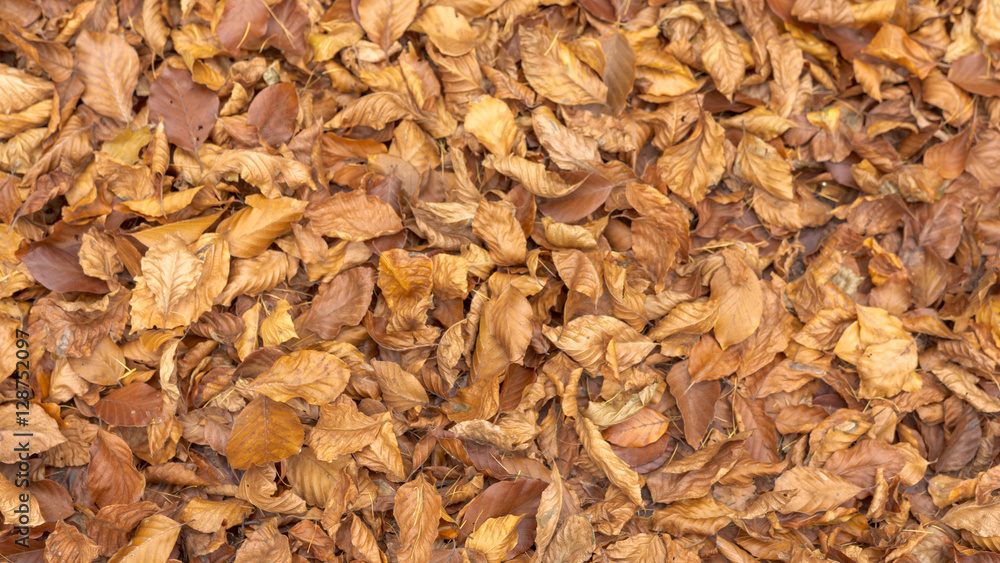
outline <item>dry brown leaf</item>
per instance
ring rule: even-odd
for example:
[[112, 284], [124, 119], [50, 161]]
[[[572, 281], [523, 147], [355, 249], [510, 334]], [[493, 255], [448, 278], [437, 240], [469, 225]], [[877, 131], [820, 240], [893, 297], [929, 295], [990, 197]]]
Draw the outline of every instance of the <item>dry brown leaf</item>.
[[726, 266], [718, 270], [712, 278], [711, 284], [713, 300], [718, 301], [718, 310], [713, 327], [715, 336], [721, 347], [725, 349], [744, 340], [756, 331], [760, 324], [763, 312], [763, 296], [760, 284], [756, 274], [747, 264], [743, 256], [735, 251], [726, 248], [722, 253]]
[[400, 547], [398, 556], [401, 563], [414, 563], [429, 560], [433, 544], [438, 532], [438, 523], [442, 506], [441, 497], [430, 483], [421, 475], [415, 479], [401, 486], [396, 492], [393, 507], [393, 513], [398, 522], [407, 523], [400, 531]]
[[311, 350], [297, 350], [286, 356], [282, 356], [265, 372], [255, 378], [247, 388], [279, 402], [285, 402], [294, 397], [300, 397], [311, 404], [322, 406], [335, 400], [345, 388], [350, 375], [348, 366], [339, 358], [332, 354]]
[[890, 24], [883, 24], [869, 45], [864, 48], [865, 53], [902, 65], [922, 79], [927, 77], [934, 67], [934, 62], [923, 46], [911, 39], [903, 28]]
[[716, 18], [711, 18], [704, 21], [705, 37], [705, 46], [701, 54], [701, 59], [714, 81], [719, 92], [731, 99], [733, 94], [739, 87], [744, 75], [744, 63], [743, 54], [735, 35], [726, 25]]
[[384, 401], [393, 410], [402, 411], [429, 403], [429, 398], [419, 380], [412, 374], [402, 368], [396, 363], [384, 361], [372, 361], [371, 363]]
[[790, 167], [779, 155], [778, 150], [752, 133], [745, 133], [737, 150], [737, 157], [733, 171], [757, 187], [766, 191], [775, 197], [791, 201], [794, 197], [793, 182]]
[[226, 453], [233, 468], [244, 469], [274, 461], [279, 461], [299, 452], [304, 441], [304, 429], [294, 411], [286, 405], [262, 396], [250, 402], [234, 420], [232, 434], [228, 443]]
[[514, 115], [506, 103], [491, 96], [484, 95], [468, 104], [468, 110], [465, 117], [465, 129], [479, 140], [490, 153], [499, 157], [511, 155], [517, 145], [519, 149], [518, 154], [524, 154], [523, 143], [518, 143], [522, 136], [514, 120]]
[[384, 51], [388, 51], [393, 42], [400, 38], [416, 17], [419, 4], [416, 0], [358, 0], [356, 12], [361, 24], [371, 41], [381, 47]]
[[667, 430], [669, 426], [669, 419], [660, 413], [652, 409], [644, 407], [634, 415], [622, 422], [609, 427], [603, 433], [603, 437], [612, 444], [623, 447], [642, 447], [657, 441]]
[[154, 515], [143, 520], [129, 544], [122, 548], [112, 556], [108, 563], [131, 563], [137, 561], [166, 561], [173, 549], [183, 525], [163, 515]]
[[426, 323], [426, 314], [432, 305], [432, 275], [433, 265], [430, 259], [423, 255], [409, 256], [404, 250], [394, 249], [382, 254], [379, 261], [378, 285], [392, 314], [389, 320], [389, 330], [407, 330], [419, 328]]
[[216, 501], [194, 498], [189, 501], [180, 516], [185, 525], [204, 533], [212, 533], [220, 529], [226, 529], [242, 521], [250, 514], [252, 507], [241, 501], [234, 500]]
[[602, 104], [606, 102], [608, 94], [608, 88], [594, 71], [583, 63], [565, 43], [553, 35], [547, 25], [538, 25], [530, 28], [521, 28], [520, 35], [521, 55], [523, 59], [525, 76], [537, 93], [557, 103], [570, 105], [581, 104]]
[[484, 241], [489, 251], [490, 257], [494, 263], [501, 266], [519, 264], [524, 261], [526, 254], [526, 237], [511, 209], [502, 203], [483, 200], [479, 205], [473, 223], [473, 232]]
[[475, 49], [480, 34], [470, 24], [464, 15], [451, 6], [445, 5], [427, 6], [411, 27], [414, 30], [425, 33], [434, 45], [442, 54], [453, 57], [460, 57]]
[[404, 227], [392, 206], [378, 198], [357, 190], [337, 194], [318, 205], [308, 207], [305, 212], [305, 217], [309, 219], [314, 229], [322, 235], [353, 241], [363, 242], [374, 238], [399, 232]]
[[123, 124], [129, 122], [132, 114], [132, 96], [137, 84], [139, 73], [139, 58], [134, 49], [120, 36], [107, 33], [94, 33], [84, 30], [76, 40], [77, 67], [86, 87], [82, 98], [85, 103], [99, 113], [117, 120]]
[[505, 560], [508, 554], [518, 542], [517, 525], [525, 516], [506, 515], [498, 518], [490, 518], [480, 525], [476, 529], [465, 542], [466, 549], [478, 551], [488, 563], [499, 563]]
[[221, 222], [216, 229], [217, 233], [224, 235], [229, 244], [230, 255], [240, 258], [253, 258], [268, 248], [275, 239], [291, 230], [292, 225], [300, 220], [307, 206], [304, 202], [291, 198], [281, 197], [270, 200], [255, 194], [246, 198], [247, 207], [238, 211]]
[[[643, 479], [615, 454], [594, 423], [585, 417], [579, 417], [577, 421], [576, 427], [585, 450], [591, 458], [601, 469], [608, 479], [624, 492], [628, 499], [639, 506], [643, 505], [641, 490]], [[556, 548], [554, 544], [558, 537], [558, 533], [548, 553], [552, 553]]]
[[600, 373], [600, 367], [606, 360], [605, 343], [610, 340], [615, 340], [616, 355], [615, 359], [620, 369], [625, 369], [639, 363], [651, 352], [655, 345], [645, 336], [639, 333], [621, 321], [612, 317], [587, 315], [576, 318], [559, 329], [544, 326], [543, 332], [549, 340], [591, 373]]
[[[572, 170], [589, 169], [601, 162], [598, 141], [581, 133], [571, 130], [559, 121], [551, 109], [545, 106], [541, 106], [532, 111], [532, 128], [539, 141], [548, 151], [553, 162], [563, 170]], [[522, 174], [513, 176], [521, 181], [526, 182]], [[537, 195], [544, 195], [529, 187], [528, 189]]]
[[779, 511], [786, 514], [794, 512], [813, 513], [831, 510], [852, 498], [862, 489], [823, 469], [799, 466], [790, 469], [779, 476], [775, 483], [775, 490], [798, 490], [797, 494], [790, 499]]
[[55, 523], [55, 530], [46, 542], [44, 556], [47, 563], [51, 561], [87, 562], [92, 561], [99, 555], [98, 545], [76, 528], [62, 521]]
[[702, 112], [696, 125], [688, 139], [665, 150], [657, 162], [661, 179], [670, 190], [692, 205], [704, 199], [710, 186], [718, 182], [724, 170], [723, 130], [708, 113]]
[[91, 495], [97, 505], [103, 507], [108, 505], [133, 503], [141, 498], [145, 485], [145, 478], [136, 470], [133, 460], [132, 451], [127, 443], [117, 436], [103, 430], [98, 430], [96, 437], [90, 449], [90, 470], [87, 474], [87, 484]]

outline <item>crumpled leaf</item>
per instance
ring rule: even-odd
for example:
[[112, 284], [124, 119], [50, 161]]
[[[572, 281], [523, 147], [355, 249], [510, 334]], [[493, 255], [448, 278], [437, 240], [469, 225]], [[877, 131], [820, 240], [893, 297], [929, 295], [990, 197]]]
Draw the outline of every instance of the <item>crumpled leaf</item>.
[[320, 204], [306, 208], [305, 215], [311, 222], [316, 231], [326, 236], [361, 242], [400, 231], [403, 227], [399, 217], [390, 205], [378, 198], [359, 191], [351, 191], [337, 194]]
[[281, 357], [266, 371], [253, 380], [248, 389], [266, 396], [275, 401], [285, 402], [294, 397], [299, 397], [314, 405], [321, 406], [332, 402], [345, 389], [350, 374], [348, 366], [336, 355], [310, 350], [298, 350], [286, 356]]
[[607, 100], [608, 89], [596, 72], [585, 65], [573, 51], [557, 37], [553, 36], [551, 30], [545, 25], [539, 25], [529, 28], [525, 27], [520, 30], [521, 44], [521, 54], [524, 61], [524, 69], [527, 80], [537, 93], [557, 103], [570, 105], [579, 104], [602, 104]]
[[723, 130], [708, 113], [702, 112], [693, 130], [688, 139], [665, 150], [657, 162], [662, 182], [673, 192], [692, 205], [704, 199], [710, 186], [719, 181], [724, 170], [723, 139]]

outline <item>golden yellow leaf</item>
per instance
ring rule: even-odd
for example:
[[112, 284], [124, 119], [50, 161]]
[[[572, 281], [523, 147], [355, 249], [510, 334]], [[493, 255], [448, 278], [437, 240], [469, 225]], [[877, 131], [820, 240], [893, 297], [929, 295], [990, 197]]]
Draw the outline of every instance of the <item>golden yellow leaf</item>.
[[230, 255], [239, 258], [253, 258], [268, 248], [276, 238], [288, 232], [294, 224], [301, 219], [306, 208], [307, 202], [287, 197], [269, 199], [257, 194], [253, 194], [246, 197], [245, 201], [248, 207], [241, 209], [221, 222], [215, 230], [224, 236], [229, 243]]
[[551, 109], [545, 106], [540, 106], [532, 111], [532, 128], [540, 143], [547, 149], [549, 156], [555, 164], [564, 170], [584, 170], [589, 169], [601, 163], [598, 141], [581, 133], [568, 128], [559, 121]]
[[304, 438], [304, 428], [294, 410], [284, 404], [272, 400], [261, 395], [249, 403], [234, 420], [232, 433], [226, 451], [231, 466], [238, 469], [247, 469], [253, 466], [282, 460], [301, 451]]
[[390, 413], [386, 412], [373, 418], [358, 411], [353, 405], [341, 404], [327, 404], [321, 408], [319, 421], [309, 432], [306, 442], [319, 460], [331, 462], [343, 455], [359, 452], [377, 439], [385, 425], [391, 426]]
[[384, 51], [388, 51], [393, 42], [400, 38], [414, 20], [419, 6], [418, 0], [360, 0], [357, 5], [357, 12], [361, 25], [365, 30], [370, 40], [381, 47]]
[[489, 331], [506, 353], [508, 362], [517, 363], [522, 361], [531, 339], [532, 333], [532, 312], [531, 305], [519, 289], [511, 285], [502, 290], [499, 294], [490, 299], [484, 308], [483, 317], [485, 325]]
[[587, 255], [578, 250], [565, 250], [552, 252], [553, 262], [561, 279], [566, 283], [567, 287], [589, 297], [595, 304], [603, 291], [603, 285], [597, 268]]
[[553, 538], [549, 545], [542, 563], [556, 563], [565, 562], [582, 563], [590, 560], [596, 547], [595, 536], [590, 516], [579, 513], [568, 516]]
[[480, 35], [470, 24], [464, 15], [452, 6], [437, 4], [427, 6], [411, 27], [411, 29], [427, 34], [429, 40], [442, 54], [453, 57], [459, 57], [475, 49]]
[[799, 491], [779, 511], [784, 514], [796, 512], [801, 512], [809, 514], [831, 510], [850, 499], [860, 492], [861, 488], [826, 470], [812, 467], [798, 466], [785, 471], [777, 478], [774, 485], [774, 490], [794, 490]]
[[600, 373], [600, 367], [607, 361], [604, 343], [611, 339], [615, 340], [616, 359], [620, 369], [625, 369], [639, 363], [651, 352], [655, 345], [652, 341], [623, 322], [613, 317], [606, 316], [584, 315], [574, 319], [560, 328], [543, 327], [543, 332], [550, 341], [585, 368], [589, 372], [595, 374]]
[[276, 347], [289, 340], [298, 336], [295, 330], [294, 323], [289, 312], [291, 308], [290, 304], [284, 299], [279, 299], [276, 304], [274, 310], [261, 322], [260, 331], [260, 335], [265, 346], [270, 347]]
[[656, 441], [665, 433], [669, 425], [669, 419], [660, 413], [652, 409], [644, 407], [634, 415], [622, 422], [607, 428], [603, 433], [603, 437], [612, 444], [623, 447], [643, 447]]
[[516, 265], [521, 264], [525, 261], [527, 240], [521, 227], [510, 208], [502, 203], [488, 201], [484, 199], [479, 205], [473, 224], [473, 232], [484, 241], [489, 250], [490, 258], [498, 265]]
[[519, 181], [529, 191], [538, 196], [549, 198], [557, 198], [570, 194], [578, 188], [581, 184], [570, 184], [564, 181], [558, 174], [547, 171], [544, 164], [530, 161], [522, 157], [514, 155], [500, 156], [490, 155], [483, 161], [485, 165], [492, 168], [503, 174]]
[[36, 527], [45, 523], [37, 498], [33, 495], [28, 495], [27, 502], [22, 502], [20, 497], [27, 494], [24, 489], [0, 474], [0, 512], [6, 521], [24, 527]]
[[225, 150], [219, 153], [206, 173], [205, 182], [214, 183], [230, 174], [237, 174], [247, 182], [259, 188], [264, 197], [271, 199], [280, 197], [281, 193], [276, 179], [280, 177], [285, 184], [294, 189], [305, 186], [316, 190], [312, 177], [312, 169], [303, 163], [292, 159], [261, 152], [237, 149], [235, 150]]
[[277, 472], [273, 464], [268, 463], [262, 466], [252, 466], [245, 471], [239, 485], [236, 498], [244, 500], [265, 511], [286, 514], [298, 514], [307, 511], [305, 501], [290, 490], [285, 490], [277, 495], [278, 488], [275, 482]]
[[608, 89], [599, 76], [582, 62], [565, 43], [554, 36], [546, 24], [520, 28], [520, 42], [524, 73], [529, 83], [537, 93], [559, 104], [602, 104], [606, 102]]
[[55, 523], [55, 529], [50, 536], [46, 539], [44, 555], [46, 561], [62, 561], [71, 560], [74, 556], [76, 561], [92, 561], [100, 555], [99, 546], [95, 542], [78, 530], [75, 526], [68, 524], [63, 520]]
[[719, 92], [731, 99], [733, 94], [739, 87], [744, 75], [744, 63], [743, 54], [735, 35], [728, 26], [716, 18], [711, 18], [704, 21], [705, 37], [705, 45], [700, 58], [712, 77]]
[[688, 139], [665, 150], [657, 162], [661, 179], [671, 191], [693, 205], [705, 198], [709, 187], [719, 181], [725, 169], [723, 148], [724, 130], [708, 112], [702, 112], [694, 129]]
[[543, 556], [556, 531], [562, 513], [563, 499], [565, 489], [562, 478], [557, 468], [553, 466], [551, 470], [551, 481], [541, 495], [536, 516], [536, 533], [535, 537], [537, 560]]
[[437, 254], [432, 257], [432, 269], [433, 292], [440, 299], [463, 299], [468, 296], [469, 290], [468, 278], [470, 263], [465, 257], [446, 254]]
[[82, 98], [85, 103], [99, 113], [125, 123], [129, 121], [132, 113], [132, 95], [137, 86], [139, 71], [139, 59], [135, 50], [121, 36], [104, 33], [92, 33], [84, 29], [76, 39], [77, 70], [82, 77], [86, 88]]
[[54, 90], [54, 86], [52, 82], [37, 77], [20, 70], [4, 65], [0, 65], [0, 114], [8, 114], [17, 112], [48, 98], [52, 97]]
[[350, 376], [349, 368], [341, 359], [332, 354], [314, 350], [298, 350], [280, 358], [266, 371], [253, 380], [247, 389], [263, 394], [275, 401], [285, 402], [294, 397], [299, 397], [312, 404], [322, 406], [334, 401], [343, 391]]
[[579, 417], [576, 422], [576, 428], [584, 448], [593, 461], [598, 465], [611, 482], [621, 489], [630, 500], [641, 507], [644, 503], [641, 494], [643, 479], [615, 454], [609, 444], [605, 441], [596, 425], [585, 417]]
[[245, 540], [240, 546], [232, 563], [250, 563], [260, 561], [267, 561], [275, 563], [294, 563], [291, 552], [289, 538], [278, 530], [276, 519], [270, 518], [251, 533], [247, 533]]
[[163, 217], [182, 210], [189, 206], [202, 187], [197, 187], [190, 189], [167, 193], [161, 197], [145, 198], [147, 199], [123, 201], [121, 205], [130, 210], [138, 214], [148, 217]]
[[384, 129], [388, 123], [405, 118], [417, 119], [421, 117], [416, 108], [412, 107], [412, 101], [394, 92], [375, 92], [364, 96], [350, 103], [330, 121], [326, 124], [326, 128], [336, 128], [362, 125], [378, 129]]
[[730, 249], [726, 249], [721, 252], [725, 260], [725, 267], [715, 271], [711, 281], [712, 299], [718, 301], [718, 310], [713, 327], [716, 339], [723, 350], [746, 339], [755, 332], [760, 324], [763, 312], [763, 295], [757, 275], [746, 263], [742, 255]]
[[752, 133], [745, 133], [737, 150], [737, 159], [732, 171], [757, 187], [780, 199], [791, 200], [795, 197], [790, 166], [779, 154], [774, 147]]
[[326, 22], [323, 28], [323, 33], [310, 33], [306, 41], [313, 48], [313, 61], [322, 62], [334, 59], [341, 50], [358, 42], [364, 35], [364, 30], [355, 21], [343, 22]]
[[198, 498], [192, 498], [186, 505], [179, 517], [187, 526], [204, 533], [214, 533], [221, 528], [225, 529], [243, 521], [252, 512], [252, 507], [244, 502], [234, 499], [215, 501]]
[[144, 519], [128, 544], [116, 552], [110, 559], [108, 563], [131, 563], [166, 562], [169, 558], [181, 529], [181, 524], [163, 515], [157, 514]]
[[392, 314], [389, 320], [389, 328], [396, 331], [416, 329], [425, 325], [427, 312], [433, 306], [432, 293], [432, 277], [433, 265], [431, 259], [424, 255], [410, 256], [402, 249], [393, 249], [382, 254], [379, 261], [379, 273], [377, 283]]
[[385, 473], [388, 479], [395, 482], [402, 482], [406, 480], [406, 475], [398, 442], [390, 424], [381, 427], [374, 441], [368, 445], [360, 452], [356, 453], [354, 457], [358, 464], [374, 471]]
[[1000, 400], [990, 395], [977, 385], [977, 379], [975, 375], [964, 369], [952, 363], [947, 363], [932, 368], [931, 372], [947, 387], [960, 398], [982, 412], [991, 413], [1000, 412]]
[[771, 140], [781, 135], [790, 128], [794, 126], [793, 122], [778, 115], [763, 107], [757, 107], [743, 113], [719, 121], [724, 126], [743, 129], [767, 141]]
[[282, 252], [274, 250], [267, 250], [254, 258], [233, 260], [230, 271], [228, 282], [222, 292], [214, 299], [214, 303], [228, 305], [236, 296], [244, 294], [254, 296], [273, 288], [283, 281], [293, 276], [298, 268], [298, 260]]
[[150, 249], [142, 259], [141, 264], [143, 273], [136, 277], [136, 287], [130, 299], [132, 331], [138, 332], [148, 328], [173, 328], [188, 325], [196, 319], [189, 316], [190, 311], [183, 308], [182, 303], [197, 289], [202, 273], [204, 259], [199, 259], [179, 235], [172, 234]]
[[138, 31], [156, 54], [162, 57], [164, 53], [164, 47], [169, 37], [170, 30], [165, 23], [161, 15], [161, 4], [160, 0], [143, 0], [141, 14], [141, 25], [138, 26]]
[[358, 189], [336, 194], [331, 198], [307, 209], [305, 215], [311, 222], [316, 231], [326, 236], [335, 237], [351, 241], [361, 242], [400, 231], [404, 227], [393, 207], [376, 197], [368, 195]]
[[173, 234], [180, 236], [187, 244], [193, 243], [221, 216], [221, 212], [202, 217], [170, 223], [129, 234], [148, 247], [153, 247], [165, 241]]
[[19, 112], [8, 114], [0, 114], [0, 140], [10, 137], [29, 129], [47, 123], [52, 112], [53, 100], [47, 99], [30, 106]]
[[509, 514], [499, 517], [489, 518], [475, 529], [465, 543], [466, 548], [480, 552], [488, 563], [499, 563], [503, 561], [518, 542], [517, 524], [523, 519], [525, 515], [514, 515]]
[[980, 4], [976, 12], [975, 29], [977, 35], [987, 44], [995, 44], [1000, 43], [1000, 7], [995, 1], [986, 1]]
[[881, 26], [877, 34], [864, 49], [864, 53], [902, 65], [923, 80], [935, 67], [934, 61], [927, 52], [924, 47], [909, 37], [904, 29], [888, 23]]
[[513, 113], [505, 102], [488, 95], [484, 95], [469, 103], [464, 125], [465, 129], [479, 140], [488, 151], [498, 157], [504, 157], [510, 155], [517, 144], [519, 156], [524, 154], [523, 137], [515, 122]]
[[429, 399], [423, 387], [417, 378], [394, 362], [372, 360], [371, 364], [385, 403], [394, 410], [401, 412], [413, 407], [423, 406], [429, 404]]
[[438, 534], [438, 524], [442, 503], [441, 497], [429, 482], [421, 474], [417, 478], [404, 484], [396, 491], [393, 508], [394, 517], [400, 524], [400, 548], [397, 553], [400, 563], [421, 563], [430, 560], [433, 544]]

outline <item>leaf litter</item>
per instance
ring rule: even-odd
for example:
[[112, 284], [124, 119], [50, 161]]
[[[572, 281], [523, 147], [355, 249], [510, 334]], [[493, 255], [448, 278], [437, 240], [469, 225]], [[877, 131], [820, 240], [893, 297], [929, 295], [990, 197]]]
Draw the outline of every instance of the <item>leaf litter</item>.
[[[15, 561], [397, 561], [403, 562], [602, 561], [994, 561], [1000, 551], [1000, 421], [1000, 284], [1000, 174], [1000, 11], [994, 1], [721, 0], [717, 1], [359, 0], [15, 0], [0, 3], [0, 321], [4, 326], [0, 414], [0, 553]], [[15, 329], [28, 332], [30, 403], [17, 405]], [[18, 475], [17, 433], [26, 411], [30, 432], [28, 480]]]

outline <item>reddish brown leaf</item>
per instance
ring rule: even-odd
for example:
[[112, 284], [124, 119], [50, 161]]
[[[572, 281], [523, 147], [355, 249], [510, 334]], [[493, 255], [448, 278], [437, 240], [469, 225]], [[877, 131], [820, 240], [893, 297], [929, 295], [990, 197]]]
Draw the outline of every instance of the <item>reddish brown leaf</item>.
[[115, 390], [101, 399], [94, 407], [99, 417], [108, 424], [116, 426], [146, 426], [152, 423], [162, 423], [164, 419], [164, 401], [159, 391], [144, 383], [137, 382]]
[[247, 115], [247, 124], [257, 126], [262, 139], [272, 146], [276, 146], [289, 140], [293, 134], [296, 120], [299, 110], [298, 96], [294, 84], [288, 83], [281, 83], [267, 87], [255, 96], [249, 107]]
[[154, 121], [163, 120], [167, 139], [177, 146], [188, 151], [194, 151], [203, 144], [211, 132], [219, 110], [219, 100], [215, 93], [204, 86], [194, 82], [189, 71], [165, 65], [161, 73], [150, 86], [149, 103], [150, 120]]
[[134, 465], [132, 451], [126, 442], [116, 435], [99, 429], [90, 451], [91, 462], [87, 474], [87, 483], [91, 495], [98, 506], [105, 507], [110, 505], [134, 503], [142, 497], [146, 481]]

